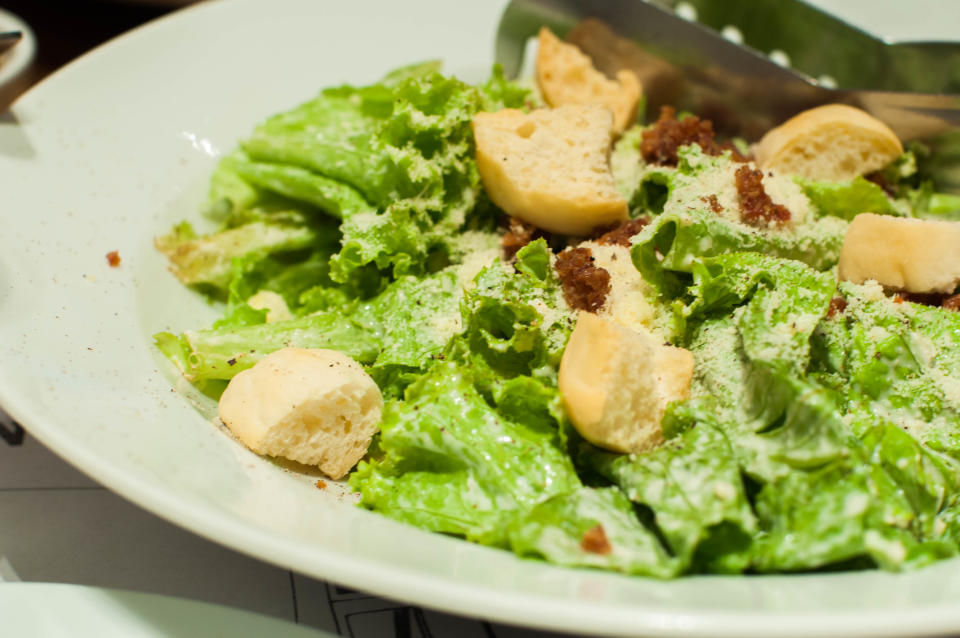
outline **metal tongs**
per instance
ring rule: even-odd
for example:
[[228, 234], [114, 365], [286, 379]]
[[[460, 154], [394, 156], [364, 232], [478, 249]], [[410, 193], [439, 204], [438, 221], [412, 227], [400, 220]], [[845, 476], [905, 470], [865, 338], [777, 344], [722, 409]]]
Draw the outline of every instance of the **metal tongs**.
[[[520, 73], [527, 41], [544, 25], [581, 48], [600, 70], [612, 76], [624, 67], [636, 72], [644, 85], [648, 121], [657, 117], [661, 105], [671, 105], [712, 120], [719, 134], [755, 141], [771, 128], [803, 110], [826, 103], [846, 103], [862, 108], [885, 122], [905, 142], [920, 140], [931, 150], [925, 166], [941, 190], [960, 192], [960, 43], [886, 43], [799, 0], [695, 0], [685, 3], [696, 11], [702, 23], [680, 18], [674, 11], [645, 0], [512, 0], [502, 15], [496, 39], [496, 58], [510, 78]], [[730, 24], [753, 46], [782, 50], [793, 66], [780, 65], [759, 50], [733, 42], [717, 31]]]

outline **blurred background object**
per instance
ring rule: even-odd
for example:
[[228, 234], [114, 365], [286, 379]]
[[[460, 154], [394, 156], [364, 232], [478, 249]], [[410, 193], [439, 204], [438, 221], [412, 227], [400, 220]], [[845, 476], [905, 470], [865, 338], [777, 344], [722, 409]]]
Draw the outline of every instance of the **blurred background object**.
[[[79, 0], [0, 0], [0, 31], [7, 28], [3, 19], [3, 11], [16, 15], [29, 26], [36, 38], [36, 53], [29, 67], [17, 77], [16, 84], [8, 98], [8, 102], [48, 75], [89, 50], [122, 33], [193, 2], [195, 0], [137, 0], [133, 1]], [[28, 44], [22, 41], [11, 53]], [[6, 65], [0, 63], [0, 79]]]
[[36, 46], [35, 37], [27, 23], [16, 15], [0, 8], [0, 34], [11, 36], [14, 43], [12, 48], [7, 48], [11, 40], [5, 39], [5, 46], [0, 47], [0, 113], [18, 95], [24, 91], [29, 84], [28, 74], [35, 56]]

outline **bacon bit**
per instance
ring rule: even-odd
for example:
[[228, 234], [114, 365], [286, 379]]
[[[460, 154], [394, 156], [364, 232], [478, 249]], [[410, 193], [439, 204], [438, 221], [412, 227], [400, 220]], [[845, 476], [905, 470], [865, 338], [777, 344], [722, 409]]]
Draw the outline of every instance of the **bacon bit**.
[[744, 223], [758, 227], [764, 227], [771, 224], [779, 225], [791, 219], [791, 213], [785, 206], [774, 203], [764, 189], [762, 181], [763, 173], [746, 165], [738, 168], [735, 174], [736, 186], [740, 201], [741, 217]]
[[677, 148], [696, 142], [707, 155], [717, 156], [730, 149], [734, 161], [742, 162], [747, 160], [731, 143], [718, 144], [714, 138], [712, 121], [689, 115], [678, 122], [675, 115], [675, 109], [670, 106], [662, 106], [659, 118], [655, 125], [643, 131], [640, 149], [643, 157], [648, 163], [675, 166], [678, 162]]
[[501, 238], [501, 247], [505, 259], [509, 261], [514, 259], [518, 251], [532, 241], [538, 238], [546, 237], [546, 232], [533, 225], [514, 217], [508, 217], [508, 223], [507, 230]]
[[828, 318], [832, 318], [836, 315], [845, 311], [848, 305], [847, 301], [842, 297], [837, 296], [831, 299], [826, 316]]
[[960, 311], [960, 294], [932, 293], [919, 293], [899, 292], [894, 295], [893, 300], [896, 303], [902, 303], [905, 301], [932, 307], [940, 307], [952, 311]]
[[327, 483], [321, 479], [316, 481], [316, 487], [320, 489], [326, 489], [327, 485]]
[[118, 251], [111, 251], [106, 254], [106, 259], [110, 267], [117, 268], [121, 263], [121, 259]]
[[945, 295], [938, 293], [918, 293], [902, 292], [897, 294], [900, 296], [906, 301], [926, 306], [937, 307], [941, 306], [944, 299]]
[[612, 552], [612, 547], [606, 535], [602, 525], [598, 524], [585, 532], [582, 538], [580, 545], [583, 550], [587, 552], [603, 555], [608, 554]]
[[649, 218], [644, 217], [640, 217], [623, 223], [606, 232], [595, 241], [602, 245], [618, 245], [626, 247], [631, 247], [631, 238], [638, 233], [650, 222]]
[[611, 288], [610, 281], [610, 275], [605, 269], [594, 266], [591, 251], [584, 247], [577, 247], [560, 253], [557, 257], [555, 264], [555, 268], [561, 280], [566, 301], [571, 308], [595, 312], [602, 307]]
[[701, 197], [701, 200], [705, 202], [710, 208], [714, 213], [719, 214], [723, 211], [723, 207], [720, 204], [715, 193], [710, 195]]
[[882, 171], [875, 171], [877, 172], [870, 173], [864, 176], [865, 179], [877, 185], [888, 195], [892, 197], [896, 195], [894, 186], [889, 182]]

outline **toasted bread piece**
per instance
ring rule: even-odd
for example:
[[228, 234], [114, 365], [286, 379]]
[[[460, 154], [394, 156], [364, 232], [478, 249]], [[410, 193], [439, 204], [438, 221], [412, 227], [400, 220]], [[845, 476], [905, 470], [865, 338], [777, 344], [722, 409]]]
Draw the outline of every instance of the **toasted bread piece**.
[[768, 132], [754, 147], [755, 161], [759, 168], [819, 180], [847, 180], [882, 168], [904, 152], [902, 144], [893, 131], [882, 122], [862, 110], [845, 105], [833, 104], [807, 110]]
[[651, 449], [663, 443], [661, 420], [669, 401], [687, 398], [693, 371], [693, 356], [688, 350], [664, 345], [650, 333], [634, 331], [591, 313], [581, 312], [562, 358], [559, 373], [559, 389], [568, 414], [577, 431], [587, 440], [600, 447], [623, 453], [636, 453]]
[[612, 141], [610, 128], [612, 119], [609, 109], [596, 105], [570, 105], [553, 109], [540, 109], [527, 114], [515, 109], [507, 109], [492, 113], [478, 112], [473, 120], [478, 168], [485, 188], [491, 199], [508, 214], [548, 231], [571, 235], [585, 235], [597, 228], [628, 219], [627, 202], [617, 190], [610, 170], [609, 155]]
[[888, 289], [919, 293], [952, 293], [960, 283], [960, 222], [911, 219], [865, 213], [854, 217], [845, 236], [839, 260], [838, 275], [839, 279], [859, 283], [873, 279]]
[[565, 43], [558, 39], [546, 26], [539, 31], [539, 44], [536, 65], [536, 80], [546, 103], [553, 107], [571, 104], [599, 104], [608, 107], [614, 114], [613, 126], [617, 135], [636, 122], [638, 104], [642, 93], [642, 87], [635, 73], [629, 70], [619, 70], [616, 74], [616, 80], [612, 80], [594, 67], [589, 57], [574, 45]]
[[383, 401], [379, 388], [360, 365], [344, 354], [332, 350], [291, 348], [279, 350], [266, 356], [253, 367], [238, 374], [230, 381], [219, 402], [219, 417], [242, 443], [258, 454], [282, 457], [319, 468], [333, 479], [340, 479], [363, 457], [379, 427]]

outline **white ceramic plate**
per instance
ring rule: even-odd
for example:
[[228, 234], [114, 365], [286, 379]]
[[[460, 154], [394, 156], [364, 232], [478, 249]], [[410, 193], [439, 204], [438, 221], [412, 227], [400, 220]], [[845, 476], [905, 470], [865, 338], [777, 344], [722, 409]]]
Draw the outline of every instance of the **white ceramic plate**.
[[40, 583], [0, 583], [0, 630], [4, 635], [37, 638], [69, 638], [80, 636], [139, 638], [161, 638], [216, 635], [234, 638], [261, 638], [267, 636], [281, 636], [285, 638], [336, 638], [334, 635], [266, 616], [219, 605], [154, 594], [75, 585]]
[[[470, 79], [483, 78], [491, 62], [493, 34], [502, 3], [456, 3], [440, 0], [321, 2], [316, 0], [240, 1], [199, 5], [120, 38], [60, 71], [18, 102], [0, 128], [0, 403], [45, 444], [96, 479], [140, 505], [203, 536], [274, 563], [383, 595], [453, 612], [526, 625], [595, 634], [697, 636], [919, 635], [960, 631], [960, 565], [956, 560], [903, 576], [879, 572], [751, 578], [701, 577], [665, 583], [598, 572], [561, 569], [408, 527], [343, 503], [302, 478], [250, 453], [203, 418], [184, 395], [174, 390], [171, 369], [151, 348], [152, 332], [201, 326], [213, 319], [214, 310], [176, 283], [151, 245], [151, 239], [180, 217], [193, 216], [218, 152], [229, 148], [262, 117], [312, 96], [320, 86], [373, 81], [392, 66], [440, 56], [450, 70]], [[105, 253], [120, 252], [121, 267], [109, 268]]]

